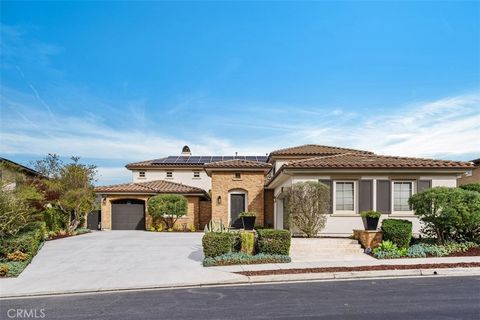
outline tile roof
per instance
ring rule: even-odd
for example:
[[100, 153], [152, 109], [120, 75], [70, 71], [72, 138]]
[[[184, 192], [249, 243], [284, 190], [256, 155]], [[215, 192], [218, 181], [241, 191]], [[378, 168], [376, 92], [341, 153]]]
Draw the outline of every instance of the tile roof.
[[293, 147], [272, 151], [268, 157], [281, 155], [286, 156], [312, 155], [316, 156], [335, 155], [335, 154], [350, 153], [373, 154], [373, 152], [368, 151], [345, 148], [328, 146], [312, 144], [304, 145]]
[[148, 193], [166, 193], [189, 194], [206, 194], [205, 190], [199, 188], [168, 181], [162, 180], [157, 180], [153, 181], [144, 182], [136, 183], [130, 183], [96, 187], [94, 192], [101, 193], [117, 192]]
[[419, 168], [446, 169], [450, 168], [467, 169], [473, 167], [472, 163], [467, 162], [418, 158], [388, 156], [369, 154], [347, 153], [349, 154], [343, 154], [331, 156], [317, 157], [295, 161], [291, 161], [284, 165], [285, 168], [333, 168], [337, 169], [346, 168], [362, 169], [375, 168], [386, 168], [391, 169], [400, 168]]
[[209, 163], [204, 166], [206, 169], [217, 168], [249, 168], [256, 169], [254, 168], [265, 169], [269, 169], [273, 166], [269, 163], [261, 162], [248, 160], [236, 159], [232, 159], [234, 160], [229, 160], [214, 162]]

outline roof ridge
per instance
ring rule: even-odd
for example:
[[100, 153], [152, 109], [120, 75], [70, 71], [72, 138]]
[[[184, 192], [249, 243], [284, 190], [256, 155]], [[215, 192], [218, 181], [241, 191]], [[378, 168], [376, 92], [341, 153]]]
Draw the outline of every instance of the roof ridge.
[[469, 162], [467, 161], [452, 160], [444, 159], [437, 159], [420, 157], [416, 157], [398, 156], [387, 155], [373, 154], [354, 154], [357, 156], [361, 156], [378, 157], [385, 158], [402, 159], [421, 160], [431, 161], [435, 161], [454, 162]]
[[349, 153], [344, 153], [342, 154], [329, 155], [323, 156], [319, 156], [302, 159], [289, 161], [287, 164], [287, 165], [291, 163], [299, 163], [309, 161], [316, 159], [321, 159], [337, 157], [342, 157], [348, 155], [361, 155], [363, 154]]

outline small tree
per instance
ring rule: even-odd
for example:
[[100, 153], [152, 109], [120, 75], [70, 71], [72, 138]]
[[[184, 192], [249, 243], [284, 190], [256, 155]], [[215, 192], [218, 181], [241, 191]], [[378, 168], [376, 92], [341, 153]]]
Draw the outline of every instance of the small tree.
[[186, 215], [188, 206], [187, 204], [187, 200], [184, 196], [180, 195], [172, 194], [164, 194], [151, 197], [148, 201], [148, 211], [154, 222], [160, 220], [164, 221], [168, 229], [173, 228], [177, 220], [181, 217]]
[[414, 195], [410, 198], [409, 202], [416, 214], [424, 224], [423, 232], [436, 237], [438, 242], [442, 244], [447, 240], [462, 241], [480, 241], [480, 193], [459, 188], [436, 187]]
[[35, 168], [48, 175], [51, 178], [43, 181], [47, 188], [43, 191], [51, 196], [50, 204], [65, 214], [68, 218], [68, 231], [72, 233], [81, 223], [86, 221], [86, 216], [95, 206], [95, 195], [93, 187], [93, 183], [95, 180], [96, 170], [96, 166], [83, 164], [79, 163], [80, 157], [71, 157], [72, 163], [65, 164], [55, 155], [49, 154], [46, 158], [35, 162]]
[[330, 188], [324, 184], [317, 182], [304, 182], [294, 184], [287, 193], [286, 202], [290, 225], [297, 227], [300, 231], [304, 233], [306, 237], [314, 237], [325, 227], [327, 216], [330, 210]]

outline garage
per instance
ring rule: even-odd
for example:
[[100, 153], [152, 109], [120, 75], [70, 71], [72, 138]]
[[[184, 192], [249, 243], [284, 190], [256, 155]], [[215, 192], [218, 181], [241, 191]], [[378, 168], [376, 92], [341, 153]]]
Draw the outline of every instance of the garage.
[[141, 200], [131, 199], [127, 199], [121, 200], [112, 201], [112, 230], [145, 230], [145, 202]]

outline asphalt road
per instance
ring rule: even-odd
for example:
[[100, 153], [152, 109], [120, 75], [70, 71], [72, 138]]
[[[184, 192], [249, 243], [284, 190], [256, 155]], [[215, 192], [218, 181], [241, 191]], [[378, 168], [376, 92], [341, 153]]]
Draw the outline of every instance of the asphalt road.
[[270, 319], [385, 319], [389, 320], [400, 319], [404, 320], [415, 319], [480, 319], [480, 277], [440, 277], [436, 278], [423, 278], [320, 282], [238, 286], [167, 290], [154, 290], [57, 296], [21, 299], [0, 300], [1, 319], [19, 319], [18, 309], [23, 318], [33, 318], [34, 311], [37, 319], [64, 319], [113, 319], [117, 320], [138, 319]]

